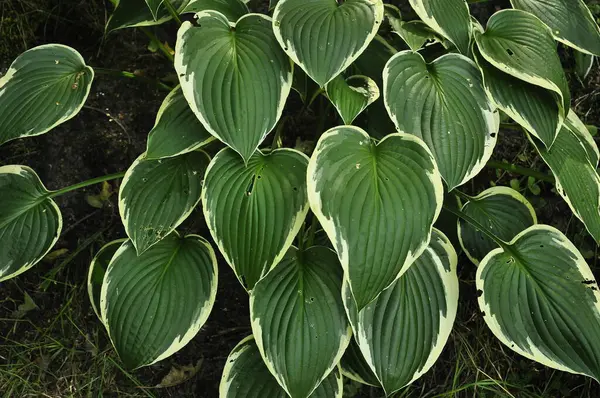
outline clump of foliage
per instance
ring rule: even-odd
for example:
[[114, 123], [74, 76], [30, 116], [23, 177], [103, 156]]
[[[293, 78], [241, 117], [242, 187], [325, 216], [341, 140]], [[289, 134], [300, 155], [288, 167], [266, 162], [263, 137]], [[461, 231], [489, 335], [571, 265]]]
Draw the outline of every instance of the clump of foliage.
[[[409, 0], [417, 19], [405, 19], [397, 8], [378, 0], [271, 0], [272, 17], [255, 13], [241, 0], [139, 0], [118, 2], [106, 30], [161, 24], [173, 19], [180, 24], [174, 55], [163, 44], [155, 43], [172, 62], [180, 83], [164, 98], [145, 150], [126, 172], [86, 181], [57, 191], [48, 191], [32, 169], [18, 165], [0, 166], [0, 281], [29, 270], [52, 248], [62, 230], [62, 215], [53, 198], [81, 187], [120, 177], [119, 211], [128, 238], [111, 242], [99, 251], [89, 267], [89, 298], [123, 363], [130, 369], [150, 365], [182, 349], [207, 321], [216, 297], [218, 273], [215, 245], [249, 294], [252, 333], [229, 354], [219, 390], [222, 397], [341, 397], [343, 376], [382, 388], [388, 396], [415, 381], [436, 362], [453, 327], [458, 304], [457, 249], [462, 249], [477, 268], [478, 303], [488, 327], [507, 347], [528, 358], [559, 370], [600, 378], [600, 296], [594, 276], [578, 249], [557, 228], [538, 224], [534, 208], [519, 192], [507, 187], [493, 187], [473, 197], [459, 190], [482, 170], [494, 151], [501, 119], [510, 119], [521, 128], [554, 174], [541, 176], [552, 183], [595, 240], [600, 241], [600, 179], [597, 170], [600, 153], [586, 126], [571, 109], [570, 93], [557, 51], [556, 40], [575, 50], [579, 71], [584, 75], [600, 50], [600, 31], [583, 0], [557, 0], [552, 4], [535, 0], [511, 0], [513, 8], [497, 11], [484, 26], [474, 19], [465, 0]], [[45, 133], [76, 115], [86, 100], [96, 71], [73, 48], [49, 43], [22, 53], [0, 81], [0, 143]], [[282, 112], [292, 89], [298, 92], [306, 108], [322, 95], [337, 109], [337, 126], [322, 133], [314, 147], [281, 148], [287, 130]], [[200, 205], [212, 238], [177, 233], [177, 228]], [[453, 242], [434, 224], [443, 211], [457, 218], [447, 231], [457, 230], [458, 242]], [[180, 21], [193, 12], [195, 21]], [[271, 146], [263, 143], [273, 133]]]

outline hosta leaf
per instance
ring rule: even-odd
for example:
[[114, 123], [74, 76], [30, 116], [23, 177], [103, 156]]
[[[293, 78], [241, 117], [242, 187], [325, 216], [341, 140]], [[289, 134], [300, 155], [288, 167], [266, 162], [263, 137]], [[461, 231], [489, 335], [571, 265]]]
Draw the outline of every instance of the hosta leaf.
[[[360, 73], [369, 77], [375, 81], [379, 88], [383, 88], [383, 80], [382, 76], [384, 68], [387, 62], [397, 51], [382, 37], [377, 35], [353, 64]], [[367, 108], [359, 118], [360, 125], [368, 131], [371, 136], [379, 139], [396, 131], [394, 124], [389, 117], [386, 110], [382, 95], [376, 101]]]
[[[163, 0], [145, 0], [146, 3], [154, 18], [155, 19], [159, 18], [158, 17], [158, 12], [160, 7], [163, 3]], [[122, 1], [126, 1], [128, 0], [124, 0]]]
[[357, 343], [355, 338], [352, 338], [350, 343], [345, 352], [340, 362], [340, 367], [343, 375], [348, 378], [363, 384], [372, 385], [370, 386], [380, 387], [380, 383], [376, 376], [373, 372], [364, 358]]
[[[462, 206], [461, 211], [490, 230], [499, 238], [505, 241], [510, 241], [520, 232], [537, 223], [535, 211], [529, 202], [519, 192], [507, 187], [493, 187], [472, 198]], [[497, 244], [469, 223], [458, 219], [458, 237], [461, 245], [466, 254], [473, 263], [477, 265], [489, 252], [498, 247]]]
[[273, 30], [281, 46], [294, 62], [298, 65], [316, 82], [322, 87], [348, 67], [365, 49], [376, 34], [383, 19], [384, 10], [382, 0], [346, 0], [341, 3], [335, 0], [280, 0], [275, 8], [273, 16]]
[[[287, 394], [269, 371], [262, 358], [253, 336], [248, 336], [237, 345], [228, 356], [222, 376], [219, 389], [219, 398], [288, 398]], [[343, 387], [341, 375], [339, 369], [334, 369], [309, 397], [314, 398], [342, 398]]]
[[88, 273], [87, 284], [88, 295], [92, 308], [98, 317], [101, 319], [100, 308], [100, 300], [101, 290], [105, 273], [112, 258], [117, 251], [127, 239], [119, 239], [108, 243], [99, 250], [91, 261]]
[[0, 80], [0, 144], [17, 138], [40, 135], [74, 117], [82, 107], [88, 96], [94, 74], [93, 69], [85, 64], [84, 60], [78, 52], [67, 46], [56, 44], [46, 44], [26, 51], [16, 58], [4, 76]]
[[196, 13], [201, 11], [212, 10], [220, 12], [227, 17], [229, 21], [234, 22], [249, 12], [248, 7], [243, 1], [239, 0], [191, 0], [185, 7], [181, 13]]
[[453, 43], [462, 54], [468, 54], [471, 35], [471, 28], [469, 8], [465, 0], [410, 0], [410, 4], [420, 18], [435, 31]]
[[481, 33], [476, 31], [474, 36], [479, 50], [484, 59], [500, 70], [526, 82], [551, 90], [560, 96], [564, 109], [570, 109], [570, 95], [567, 81], [556, 50], [556, 46], [549, 28], [535, 16], [523, 11], [510, 9], [497, 12], [488, 20], [485, 32]]
[[595, 21], [594, 17], [583, 0], [510, 0], [514, 8], [526, 11], [531, 13], [543, 21], [551, 30], [554, 37], [559, 41], [580, 51], [600, 56], [600, 30]]
[[343, 294], [344, 301], [358, 345], [366, 361], [381, 383], [387, 396], [408, 385], [428, 371], [439, 357], [452, 329], [456, 314], [458, 302], [457, 254], [449, 241], [440, 231], [434, 229], [429, 246], [406, 272], [374, 301], [358, 313], [345, 283]]
[[202, 201], [205, 218], [214, 240], [228, 263], [232, 267], [241, 283], [246, 289], [251, 290], [257, 281], [261, 278], [282, 259], [297, 234], [308, 211], [306, 187], [306, 177], [307, 157], [300, 152], [290, 149], [280, 149], [264, 154], [258, 150], [248, 161], [248, 166], [232, 149], [224, 149], [215, 156], [206, 172], [202, 197]]
[[189, 235], [183, 238], [174, 232], [139, 256], [130, 240], [124, 243], [115, 254], [106, 271], [101, 292], [100, 306], [102, 319], [116, 350], [124, 364], [129, 368], [137, 368], [157, 362], [175, 353], [189, 342], [197, 333], [208, 318], [215, 299], [217, 287], [217, 263], [214, 251], [206, 240], [196, 235]]
[[551, 147], [565, 118], [565, 110], [557, 95], [546, 89], [516, 78], [498, 69], [485, 60], [475, 48], [475, 59], [483, 75], [484, 86], [490, 100], [494, 105], [518, 123], [530, 133], [542, 141], [546, 147]]
[[346, 317], [340, 294], [342, 284], [343, 272], [335, 253], [329, 248], [315, 246], [301, 251], [292, 246], [278, 265], [256, 284], [250, 296], [250, 307], [253, 335], [267, 366], [278, 382], [292, 397], [306, 398], [336, 366], [341, 358], [351, 338], [351, 329]]
[[482, 83], [481, 74], [474, 63], [464, 56], [457, 54], [445, 55], [428, 64], [420, 54], [410, 51], [404, 51], [397, 54], [389, 60], [384, 71], [384, 100], [389, 114], [399, 131], [413, 134], [423, 139], [432, 151], [449, 191], [463, 184], [478, 174], [490, 157], [496, 142], [499, 125], [499, 120], [488, 101]]
[[278, 45], [272, 31], [270, 18], [260, 14], [246, 14], [232, 26], [224, 15], [216, 11], [204, 11], [196, 15], [198, 26], [194, 27], [190, 22], [186, 22], [179, 28], [176, 48], [175, 65], [184, 94], [190, 106], [207, 130], [237, 152], [247, 161], [274, 126], [280, 117], [292, 83], [292, 63]]
[[594, 61], [594, 56], [576, 50], [574, 51], [575, 65], [575, 70], [580, 79], [585, 80], [592, 68]]
[[62, 217], [59, 209], [55, 202], [49, 197], [50, 193], [44, 186], [35, 172], [27, 166], [10, 165], [0, 167], [0, 281], [14, 277], [26, 271], [38, 262], [47, 254], [57, 241], [62, 228]]
[[419, 138], [406, 134], [391, 134], [376, 145], [366, 132], [356, 127], [345, 126], [333, 128], [322, 135], [310, 160], [307, 173], [309, 202], [311, 207], [330, 239], [349, 278], [350, 287], [360, 309], [373, 300], [400, 276], [426, 248], [430, 238], [432, 225], [441, 210], [443, 195], [443, 188], [439, 172], [431, 153]]
[[119, 211], [126, 231], [136, 249], [140, 254], [169, 234], [186, 219], [200, 200], [202, 187], [202, 177], [209, 163], [210, 159], [208, 155], [201, 151], [195, 151], [177, 157], [157, 160], [146, 160], [142, 154], [129, 168], [122, 182], [119, 193]]
[[499, 248], [489, 253], [483, 260], [477, 270], [476, 285], [482, 293], [478, 300], [486, 323], [501, 342], [523, 356], [559, 370], [587, 375], [598, 380], [600, 376], [600, 297], [594, 276], [579, 251], [561, 232], [550, 226], [535, 225], [522, 232], [504, 249]]
[[215, 137], [208, 133], [190, 108], [186, 100], [180, 87], [177, 87], [165, 98], [158, 112], [153, 129], [150, 131], [147, 142], [146, 159], [155, 159], [175, 156], [193, 151], [213, 141]]
[[[164, 5], [159, 6], [156, 15], [153, 15], [145, 0], [119, 0], [117, 5], [107, 23], [106, 30], [108, 32], [119, 29], [131, 27], [158, 25], [173, 19]], [[188, 0], [171, 0], [172, 5], [177, 9], [181, 10]]]
[[556, 179], [556, 189], [569, 205], [573, 212], [585, 225], [587, 229], [597, 242], [600, 242], [600, 177], [596, 170], [598, 163], [598, 150], [585, 125], [579, 121], [576, 115], [571, 110], [551, 149], [546, 149], [534, 142], [541, 156], [551, 169]]
[[336, 108], [345, 124], [352, 124], [353, 120], [368, 106], [378, 99], [380, 95], [379, 89], [376, 83], [370, 78], [366, 76], [356, 75], [345, 78], [340, 74], [326, 85], [326, 91], [327, 95]]
[[394, 30], [403, 40], [410, 49], [414, 51], [421, 49], [426, 42], [431, 40], [435, 40], [436, 38], [435, 32], [428, 27], [424, 22], [416, 20], [417, 21], [398, 21], [394, 26]]

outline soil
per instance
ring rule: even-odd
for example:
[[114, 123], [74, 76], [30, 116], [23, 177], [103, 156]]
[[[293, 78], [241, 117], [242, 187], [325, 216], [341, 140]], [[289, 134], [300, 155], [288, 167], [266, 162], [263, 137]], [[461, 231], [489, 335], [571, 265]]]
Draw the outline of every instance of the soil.
[[[55, 260], [42, 262], [23, 275], [0, 284], [0, 368], [11, 369], [10, 364], [24, 359], [15, 346], [26, 345], [49, 335], [72, 353], [67, 371], [62, 356], [54, 356], [49, 348], [27, 351], [26, 357], [45, 378], [46, 396], [111, 396], [216, 397], [224, 362], [231, 349], [250, 332], [247, 295], [224, 260], [219, 258], [220, 276], [217, 300], [209, 320], [193, 341], [173, 356], [157, 364], [131, 373], [137, 382], [114, 367], [112, 379], [100, 385], [95, 380], [87, 390], [68, 390], [68, 369], [96, 371], [95, 362], [99, 352], [116, 359], [106, 336], [89, 304], [85, 289], [88, 265], [95, 252], [105, 243], [126, 236], [120, 222], [115, 194], [101, 210], [91, 207], [86, 200], [86, 195], [99, 193], [99, 185], [56, 198], [64, 218], [65, 228], [55, 249], [67, 249], [69, 253]], [[86, 105], [76, 117], [42, 136], [12, 141], [0, 147], [0, 164], [22, 164], [32, 167], [49, 189], [57, 189], [94, 177], [125, 170], [145, 149], [146, 138], [165, 93], [152, 85], [130, 79], [97, 75]], [[134, 71], [138, 74], [167, 81], [173, 77], [169, 64], [162, 56], [148, 51], [148, 38], [136, 29], [124, 29], [104, 37], [104, 25], [112, 7], [108, 1], [62, 0], [8, 0], [8, 5], [0, 3], [0, 16], [10, 15], [14, 20], [23, 15], [32, 15], [26, 23], [18, 22], [8, 31], [19, 38], [14, 46], [0, 45], [0, 75], [23, 49], [54, 42], [69, 45], [81, 53], [89, 65], [119, 70]], [[489, 378], [504, 380], [507, 389], [513, 391], [512, 384], [548, 396], [598, 396], [597, 387], [586, 378], [553, 371], [503, 349], [487, 329], [478, 313], [474, 283], [475, 267], [462, 256], [460, 262], [461, 304], [454, 332], [440, 359], [431, 371], [412, 385], [405, 394], [412, 396], [428, 396], [458, 388], [451, 379], [459, 365], [472, 369], [460, 376], [463, 384]], [[591, 262], [596, 270], [595, 246], [578, 220], [570, 216], [569, 207], [553, 192], [551, 184], [541, 184], [541, 194], [535, 196], [525, 188], [524, 193], [534, 204], [541, 222], [556, 226], [567, 233], [578, 246], [591, 251]], [[284, 112], [290, 117], [284, 139], [284, 146], [310, 145], [325, 128], [310, 109], [299, 116], [302, 101], [293, 92]], [[522, 133], [507, 130], [501, 132], [494, 158], [546, 170]], [[600, 72], [596, 66], [585, 83], [571, 77], [575, 110], [589, 124], [600, 125], [600, 109], [596, 106], [600, 83]], [[195, 364], [202, 360], [199, 372], [180, 385], [164, 389], [139, 389], [158, 384], [172, 366]], [[493, 184], [508, 185], [513, 178], [520, 178], [522, 187], [527, 187], [527, 179], [486, 169], [467, 187], [468, 193], [477, 193]], [[201, 212], [195, 211], [182, 229], [209, 237]], [[39, 308], [19, 318], [14, 314], [22, 300], [26, 291]], [[478, 6], [475, 11], [483, 22], [499, 6], [508, 0]], [[54, 321], [64, 315], [66, 300], [77, 331], [66, 333], [72, 326], [57, 325]], [[172, 45], [176, 25], [167, 24], [153, 30]], [[364, 387], [355, 396], [381, 397], [381, 391]], [[476, 396], [498, 396], [481, 387]], [[473, 390], [456, 391], [455, 396], [473, 396]], [[566, 51], [563, 58], [567, 67], [573, 62]], [[101, 374], [88, 374], [91, 379], [105, 377], [103, 369]], [[112, 181], [112, 191], [118, 191], [118, 182]], [[92, 340], [98, 351], [88, 349]], [[0, 34], [8, 32], [0, 25]], [[0, 372], [0, 390], [3, 376]]]

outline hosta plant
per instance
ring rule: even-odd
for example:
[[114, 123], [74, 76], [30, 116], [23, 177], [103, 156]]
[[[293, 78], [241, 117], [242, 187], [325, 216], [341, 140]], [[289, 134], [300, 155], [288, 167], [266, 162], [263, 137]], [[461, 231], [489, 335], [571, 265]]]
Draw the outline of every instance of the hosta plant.
[[[180, 24], [172, 51], [157, 42], [180, 81], [166, 96], [147, 139], [147, 147], [126, 172], [105, 176], [49, 192], [33, 169], [19, 165], [0, 166], [0, 280], [10, 279], [31, 268], [49, 252], [61, 234], [62, 217], [53, 198], [78, 188], [121, 177], [118, 207], [127, 238], [106, 244], [90, 263], [88, 286], [91, 303], [123, 363], [132, 369], [158, 362], [184, 347], [208, 320], [216, 296], [219, 268], [229, 264], [249, 298], [251, 334], [230, 351], [220, 385], [221, 397], [341, 397], [343, 376], [382, 388], [388, 396], [413, 382], [434, 365], [451, 333], [458, 306], [458, 256], [462, 251], [476, 269], [476, 284], [481, 315], [495, 336], [514, 352], [556, 369], [600, 379], [600, 293], [590, 268], [574, 244], [558, 228], [538, 224], [534, 207], [515, 189], [497, 186], [477, 193], [462, 188], [488, 166], [526, 172], [515, 166], [490, 162], [502, 121], [522, 130], [552, 174], [529, 172], [554, 187], [596, 242], [600, 241], [600, 178], [597, 172], [600, 153], [588, 130], [574, 110], [557, 45], [576, 54], [578, 74], [585, 75], [600, 52], [600, 31], [583, 0], [511, 0], [512, 8], [497, 11], [485, 22], [472, 17], [466, 0], [410, 0], [401, 10], [380, 0], [271, 0], [269, 15], [251, 12], [256, 5], [237, 0], [120, 0], [107, 24], [107, 31], [169, 23]], [[74, 48], [48, 43], [20, 54], [0, 80], [0, 143], [45, 133], [78, 114], [89, 93], [95, 71]], [[313, 112], [319, 121], [313, 135], [316, 141], [289, 146], [291, 134], [284, 108], [291, 97], [303, 103], [300, 113]], [[177, 230], [196, 208], [201, 208], [210, 236], [202, 236]], [[437, 222], [441, 213], [456, 217], [452, 223]]]

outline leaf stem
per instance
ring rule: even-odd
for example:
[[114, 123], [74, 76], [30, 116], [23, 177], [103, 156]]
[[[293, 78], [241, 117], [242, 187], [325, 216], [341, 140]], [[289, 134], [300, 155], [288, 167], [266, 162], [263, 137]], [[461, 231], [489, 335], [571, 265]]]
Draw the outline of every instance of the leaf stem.
[[509, 247], [508, 243], [498, 237], [492, 232], [484, 226], [478, 221], [469, 216], [460, 210], [451, 208], [450, 206], [444, 205], [443, 209], [456, 216], [461, 219], [470, 224], [485, 235], [491, 239], [502, 248], [506, 251], [511, 252], [510, 245]]
[[273, 140], [271, 147], [271, 150], [275, 150], [281, 146], [282, 136], [284, 127], [289, 117], [290, 116], [285, 116], [280, 119], [280, 120], [277, 127]]
[[179, 16], [179, 14], [172, 4], [170, 0], [163, 0], [163, 3], [173, 18], [181, 27], [182, 23], [182, 22]]
[[59, 190], [50, 192], [48, 196], [50, 198], [56, 197], [75, 190], [83, 188], [88, 186], [97, 184], [105, 181], [122, 178], [126, 172], [122, 171], [124, 172], [120, 172], [106, 175], [87, 180], [70, 186], [68, 186]]
[[316, 233], [317, 225], [319, 224], [316, 216], [313, 212], [312, 216], [310, 229], [308, 233], [307, 244], [306, 243], [307, 248], [309, 248], [313, 246]]
[[157, 38], [155, 34], [148, 29], [144, 27], [139, 27], [139, 28], [152, 42], [156, 44], [156, 45], [165, 56], [166, 57], [172, 62], [174, 62], [174, 57], [173, 55], [167, 47]]
[[167, 91], [171, 91], [173, 88], [157, 80], [137, 75], [133, 72], [116, 70], [103, 68], [99, 67], [93, 67], [94, 71], [97, 73], [105, 75], [121, 77], [135, 79], [155, 85], [160, 89]]
[[505, 170], [514, 173], [533, 177], [538, 180], [553, 183], [555, 183], [555, 178], [551, 175], [528, 168], [520, 166], [510, 163], [491, 160], [487, 162], [486, 167], [490, 168], [499, 169]]

